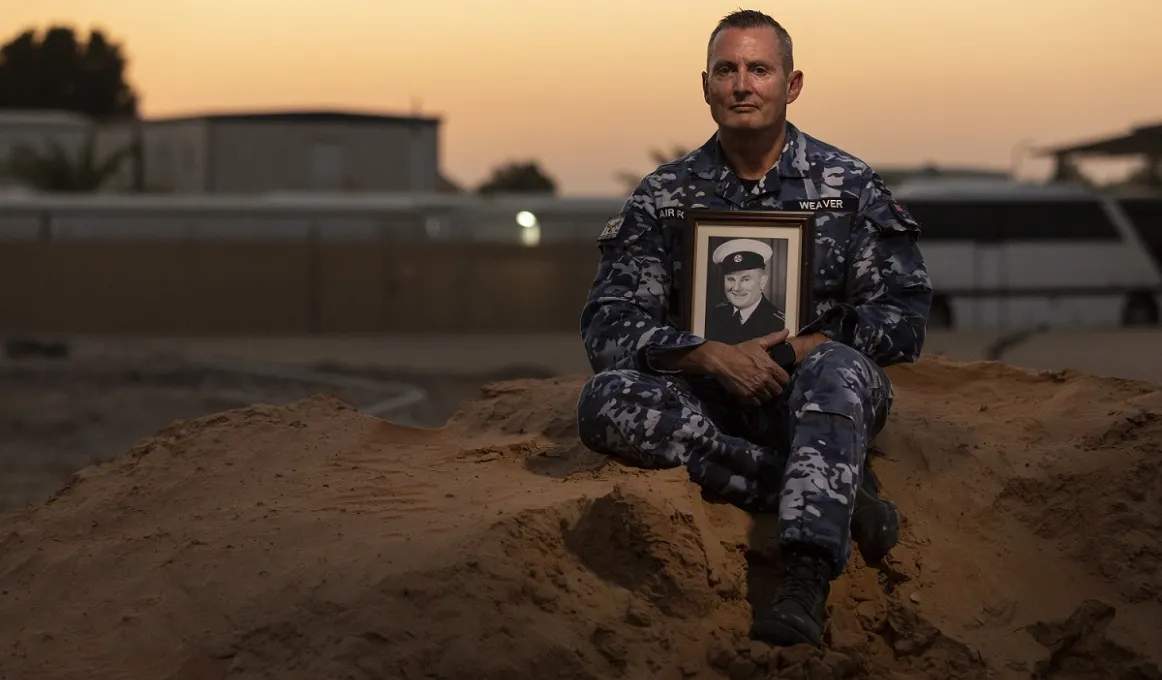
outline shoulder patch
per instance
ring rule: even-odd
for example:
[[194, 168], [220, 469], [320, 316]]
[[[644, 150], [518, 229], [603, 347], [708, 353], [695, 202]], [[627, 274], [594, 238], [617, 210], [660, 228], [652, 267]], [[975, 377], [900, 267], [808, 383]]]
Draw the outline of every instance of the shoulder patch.
[[918, 227], [918, 224], [903, 204], [895, 200], [890, 200], [889, 203], [890, 208], [894, 216], [899, 220], [905, 224], [912, 227]]
[[615, 238], [618, 234], [624, 222], [625, 217], [622, 214], [609, 220], [597, 238], [598, 241], [603, 241]]

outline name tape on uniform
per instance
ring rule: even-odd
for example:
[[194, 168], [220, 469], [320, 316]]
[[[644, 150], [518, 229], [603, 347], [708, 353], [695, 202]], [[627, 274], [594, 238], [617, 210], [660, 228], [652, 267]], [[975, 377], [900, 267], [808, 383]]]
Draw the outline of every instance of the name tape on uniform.
[[823, 210], [854, 211], [858, 210], [859, 200], [857, 197], [846, 196], [842, 197], [837, 197], [813, 199], [805, 199], [796, 201], [799, 210]]

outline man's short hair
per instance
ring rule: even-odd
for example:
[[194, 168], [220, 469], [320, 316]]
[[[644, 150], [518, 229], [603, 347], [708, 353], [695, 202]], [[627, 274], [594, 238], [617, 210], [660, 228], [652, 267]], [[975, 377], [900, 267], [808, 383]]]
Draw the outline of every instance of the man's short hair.
[[707, 61], [709, 65], [712, 54], [713, 43], [718, 34], [728, 28], [770, 28], [775, 31], [779, 41], [782, 60], [782, 65], [787, 76], [793, 71], [794, 67], [792, 39], [784, 27], [770, 16], [757, 10], [738, 10], [727, 15], [721, 19], [711, 34], [707, 46]]

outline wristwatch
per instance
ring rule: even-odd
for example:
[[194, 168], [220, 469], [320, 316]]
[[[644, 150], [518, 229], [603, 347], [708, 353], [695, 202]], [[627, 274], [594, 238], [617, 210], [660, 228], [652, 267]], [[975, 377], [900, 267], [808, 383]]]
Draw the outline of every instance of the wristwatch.
[[795, 363], [796, 355], [794, 348], [790, 343], [784, 341], [771, 347], [768, 351], [769, 356], [782, 368], [786, 371], [790, 372]]

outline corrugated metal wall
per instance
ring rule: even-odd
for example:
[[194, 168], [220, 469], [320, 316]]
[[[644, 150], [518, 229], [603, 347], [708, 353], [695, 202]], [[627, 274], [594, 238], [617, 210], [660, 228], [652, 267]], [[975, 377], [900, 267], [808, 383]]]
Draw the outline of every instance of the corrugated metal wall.
[[106, 240], [45, 242], [15, 241], [0, 244], [0, 332], [30, 332], [175, 335], [352, 333], [573, 332], [578, 328], [580, 309], [595, 271], [597, 251], [593, 243], [547, 244], [536, 248], [490, 243], [323, 242]]

